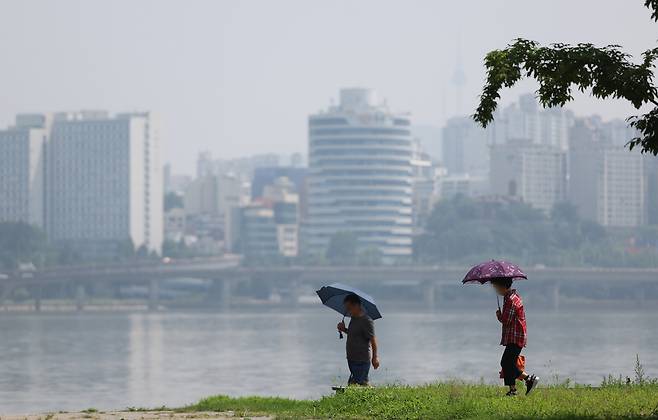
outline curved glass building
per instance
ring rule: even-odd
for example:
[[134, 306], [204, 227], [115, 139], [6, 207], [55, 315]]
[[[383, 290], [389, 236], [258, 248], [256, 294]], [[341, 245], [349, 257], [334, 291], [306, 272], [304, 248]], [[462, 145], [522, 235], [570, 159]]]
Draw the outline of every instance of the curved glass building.
[[331, 107], [326, 111], [309, 117], [309, 155], [308, 216], [305, 228], [305, 251], [316, 254], [324, 254], [332, 236], [338, 232], [351, 232], [356, 236], [360, 251], [377, 249], [385, 262], [393, 262], [410, 259], [412, 251], [412, 142], [409, 116], [392, 114], [384, 104], [377, 102], [375, 92], [368, 89], [355, 88], [340, 90], [340, 105]]

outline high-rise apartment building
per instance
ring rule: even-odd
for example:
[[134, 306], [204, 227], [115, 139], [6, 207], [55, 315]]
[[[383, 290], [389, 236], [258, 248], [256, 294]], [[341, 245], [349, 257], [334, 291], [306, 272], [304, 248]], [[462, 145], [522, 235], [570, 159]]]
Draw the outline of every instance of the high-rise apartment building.
[[647, 194], [646, 198], [647, 204], [647, 224], [654, 225], [658, 225], [658, 160], [654, 158], [645, 159], [645, 170], [647, 182]]
[[581, 217], [596, 221], [602, 225], [613, 227], [633, 227], [647, 223], [647, 166], [642, 155], [638, 152], [625, 149], [621, 141], [605, 134], [607, 130], [595, 120], [579, 120], [572, 129], [569, 156], [569, 199], [577, 208]]
[[235, 176], [228, 174], [224, 175], [209, 175], [198, 178], [191, 182], [186, 189], [184, 201], [187, 215], [192, 216], [204, 214], [214, 215], [222, 219], [230, 207], [240, 206], [248, 197], [244, 194], [242, 182]]
[[339, 232], [352, 232], [356, 237], [360, 249], [373, 248], [378, 250], [386, 261], [410, 259], [412, 251], [412, 142], [409, 116], [390, 112], [385, 105], [377, 101], [375, 92], [368, 89], [341, 89], [339, 105], [309, 117], [309, 157], [308, 212], [305, 228], [305, 251], [316, 254], [325, 252], [332, 236]]
[[487, 130], [487, 137], [490, 144], [503, 144], [509, 141], [523, 140], [529, 143], [551, 147], [566, 151], [568, 147], [569, 129], [573, 122], [573, 114], [561, 108], [542, 109], [533, 94], [527, 94], [520, 97], [518, 103], [512, 104], [498, 112], [494, 121]]
[[80, 249], [94, 255], [111, 255], [118, 242], [131, 240], [135, 247], [144, 247], [149, 251], [160, 252], [163, 239], [163, 173], [161, 165], [157, 124], [150, 113], [119, 114], [113, 117], [102, 111], [82, 112], [53, 114], [47, 153], [46, 187], [47, 191], [46, 229], [50, 240], [80, 244]]
[[222, 175], [207, 175], [194, 180], [186, 187], [184, 195], [184, 205], [186, 216], [186, 230], [198, 237], [214, 241], [225, 241], [226, 237], [228, 217], [232, 208], [238, 208], [248, 200], [248, 191], [244, 188], [243, 183], [239, 178], [231, 174]]
[[475, 177], [484, 177], [488, 176], [490, 164], [489, 153], [487, 141], [487, 133], [482, 127], [478, 126], [472, 118], [468, 117], [455, 117], [448, 120], [443, 130], [442, 149], [442, 158], [449, 175], [459, 175], [468, 174]]
[[437, 175], [438, 169], [428, 153], [426, 153], [418, 139], [414, 139], [413, 144], [412, 158], [411, 162], [412, 168], [412, 195], [413, 223], [415, 228], [422, 228], [428, 219], [435, 204], [438, 199], [436, 188]]
[[623, 119], [615, 119], [607, 122], [599, 122], [600, 128], [600, 132], [605, 140], [610, 142], [613, 146], [623, 147], [639, 133]]
[[271, 204], [276, 225], [279, 254], [286, 257], [296, 257], [299, 252], [299, 215], [300, 211], [299, 206], [299, 194], [296, 192], [297, 188], [291, 180], [285, 177], [275, 179], [274, 183], [265, 187], [263, 193], [263, 199], [267, 202]]
[[160, 252], [163, 235], [162, 198], [163, 185], [157, 125], [150, 113], [121, 114], [111, 117], [106, 111], [82, 111], [47, 114], [18, 114], [14, 126], [0, 132], [0, 221], [24, 221], [44, 228], [50, 240], [67, 242], [87, 256], [110, 256], [131, 239], [135, 247], [145, 246], [149, 251]]
[[130, 240], [135, 247], [144, 247], [149, 251], [160, 252], [163, 239], [163, 174], [160, 157], [157, 123], [151, 113], [135, 113], [110, 116], [106, 111], [82, 111], [47, 114], [19, 114], [15, 126], [0, 132], [0, 221], [23, 221], [43, 227], [51, 241], [65, 241], [85, 255], [96, 257], [111, 257]]
[[25, 115], [16, 117], [16, 125], [0, 131], [0, 222], [25, 222], [43, 228], [44, 224], [45, 202], [44, 176], [45, 164], [45, 153], [48, 134], [44, 127], [45, 119]]
[[566, 199], [566, 153], [559, 148], [554, 146], [534, 144], [521, 140], [491, 146], [491, 175], [490, 179], [492, 194], [517, 198], [549, 214], [555, 204]]
[[247, 259], [264, 260], [276, 258], [280, 256], [279, 249], [278, 232], [275, 220], [273, 208], [266, 206], [261, 203], [253, 203], [240, 209], [240, 230], [241, 252]]

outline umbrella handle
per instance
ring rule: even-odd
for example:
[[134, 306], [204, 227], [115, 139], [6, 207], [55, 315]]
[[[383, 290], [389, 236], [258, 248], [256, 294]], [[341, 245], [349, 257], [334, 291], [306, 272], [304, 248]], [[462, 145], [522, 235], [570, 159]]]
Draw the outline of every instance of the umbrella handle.
[[[339, 339], [343, 339], [344, 337], [342, 331], [338, 331], [339, 333]], [[342, 321], [344, 324], [345, 315], [344, 313]]]
[[500, 311], [501, 310], [499, 297], [500, 296], [496, 295], [497, 299], [498, 310]]

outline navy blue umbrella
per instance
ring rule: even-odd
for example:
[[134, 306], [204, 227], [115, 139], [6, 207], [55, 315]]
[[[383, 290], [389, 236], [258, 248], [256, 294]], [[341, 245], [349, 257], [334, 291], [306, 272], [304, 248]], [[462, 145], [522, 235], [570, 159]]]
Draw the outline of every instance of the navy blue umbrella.
[[[370, 318], [374, 320], [382, 318], [382, 316], [378, 309], [374, 299], [369, 295], [355, 288], [338, 283], [334, 283], [328, 286], [325, 286], [316, 292], [324, 305], [340, 313], [344, 318], [350, 314], [347, 314], [343, 303], [346, 296], [350, 294], [356, 294], [360, 299], [364, 310]], [[342, 334], [340, 334], [340, 338], [342, 338]]]

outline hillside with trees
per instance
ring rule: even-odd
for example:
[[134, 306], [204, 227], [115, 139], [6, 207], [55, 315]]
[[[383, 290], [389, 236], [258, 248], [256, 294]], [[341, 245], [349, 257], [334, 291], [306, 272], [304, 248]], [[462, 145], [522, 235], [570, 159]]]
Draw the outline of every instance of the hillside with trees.
[[419, 263], [469, 264], [488, 259], [509, 259], [527, 265], [566, 266], [626, 266], [641, 267], [658, 266], [658, 229], [651, 227], [628, 230], [608, 230], [597, 223], [580, 219], [575, 208], [570, 203], [561, 203], [555, 206], [550, 216], [521, 202], [501, 199], [475, 199], [459, 196], [451, 200], [439, 202], [433, 211], [423, 233], [416, 238], [414, 245], [414, 257]]

